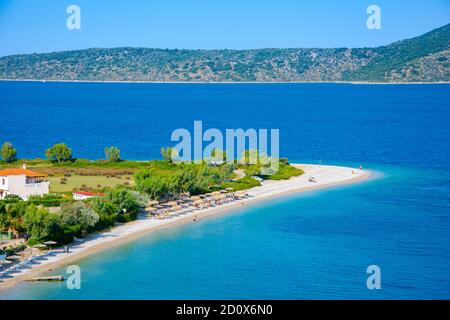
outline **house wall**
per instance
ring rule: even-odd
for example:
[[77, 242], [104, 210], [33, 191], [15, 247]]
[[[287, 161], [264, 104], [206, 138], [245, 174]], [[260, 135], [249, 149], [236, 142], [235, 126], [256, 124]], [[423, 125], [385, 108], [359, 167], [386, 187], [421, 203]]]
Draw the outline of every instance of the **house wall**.
[[84, 200], [90, 198], [89, 196], [79, 194], [73, 193], [73, 199], [76, 200]]
[[0, 177], [0, 189], [7, 190], [8, 190], [8, 178], [6, 177]]
[[26, 200], [33, 195], [37, 195], [41, 196], [49, 193], [49, 182], [45, 181], [41, 183], [30, 184], [26, 184], [26, 175], [15, 175], [13, 176], [8, 176], [8, 186], [9, 194], [13, 194], [17, 195]]

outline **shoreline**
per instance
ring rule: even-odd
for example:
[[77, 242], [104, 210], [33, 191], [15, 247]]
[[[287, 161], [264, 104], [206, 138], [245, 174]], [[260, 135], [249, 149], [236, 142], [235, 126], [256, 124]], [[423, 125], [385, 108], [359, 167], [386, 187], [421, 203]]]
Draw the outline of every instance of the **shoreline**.
[[[347, 167], [304, 164], [292, 164], [306, 171], [303, 175], [286, 180], [274, 180], [264, 181], [262, 185], [248, 190], [249, 198], [214, 207], [177, 214], [161, 220], [153, 218], [140, 218], [132, 222], [117, 226], [110, 230], [88, 236], [83, 243], [73, 246], [70, 253], [60, 253], [51, 257], [30, 269], [26, 269], [12, 278], [3, 279], [0, 283], [0, 292], [20, 282], [33, 277], [51, 275], [54, 269], [91, 255], [137, 239], [147, 234], [170, 227], [178, 226], [192, 221], [194, 217], [198, 220], [225, 213], [255, 203], [266, 201], [281, 196], [360, 182], [369, 178], [371, 172]], [[312, 183], [307, 180], [313, 175], [318, 182]]]
[[44, 83], [48, 82], [53, 83], [115, 83], [122, 84], [120, 83], [135, 84], [198, 84], [239, 84], [341, 84], [364, 85], [427, 85], [450, 84], [450, 81], [422, 82], [381, 82], [359, 81], [159, 81], [141, 80], [143, 81], [135, 80], [66, 80], [44, 79], [0, 79], [0, 82], [39, 82]]

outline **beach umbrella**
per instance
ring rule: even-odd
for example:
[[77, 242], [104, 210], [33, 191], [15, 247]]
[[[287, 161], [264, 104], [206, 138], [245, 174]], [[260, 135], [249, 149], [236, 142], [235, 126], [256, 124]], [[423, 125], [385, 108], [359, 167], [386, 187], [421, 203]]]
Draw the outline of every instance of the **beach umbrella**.
[[19, 260], [20, 258], [20, 257], [14, 254], [14, 255], [6, 257], [6, 260]]
[[216, 196], [214, 195], [219, 195], [222, 193], [219, 191], [215, 191], [210, 194]]
[[6, 260], [0, 260], [0, 266], [2, 266], [2, 268], [7, 265], [13, 264], [11, 263], [13, 262]]
[[56, 243], [58, 242], [54, 241], [51, 240], [49, 241], [44, 242], [44, 244], [49, 246], [50, 248], [51, 251], [51, 246], [54, 245], [58, 244]]
[[151, 212], [156, 210], [156, 208], [154, 207], [146, 207], [145, 210], [147, 212]]
[[202, 199], [198, 196], [192, 196], [190, 199], [194, 201], [195, 201]]
[[12, 255], [7, 257], [6, 258], [6, 259], [12, 261], [21, 259], [21, 257], [16, 255]]
[[175, 206], [179, 204], [175, 201], [169, 201], [171, 202], [167, 202], [167, 205], [171, 206]]
[[147, 204], [147, 206], [149, 206], [158, 205], [159, 203], [159, 201], [153, 200], [151, 202], [150, 200]]
[[43, 249], [48, 247], [44, 244], [37, 244], [32, 247], [34, 248], [39, 249]]

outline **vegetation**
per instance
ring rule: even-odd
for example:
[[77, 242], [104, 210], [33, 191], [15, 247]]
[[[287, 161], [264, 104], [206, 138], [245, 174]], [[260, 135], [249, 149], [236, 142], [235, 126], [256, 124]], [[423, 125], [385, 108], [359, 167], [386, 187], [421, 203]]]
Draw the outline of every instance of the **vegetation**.
[[[83, 236], [87, 233], [113, 226], [117, 222], [126, 222], [136, 219], [140, 206], [137, 194], [129, 190], [122, 187], [118, 187], [110, 189], [105, 197], [97, 198], [93, 198], [85, 202], [64, 201], [56, 196], [52, 195], [41, 197], [32, 197], [28, 201], [24, 201], [16, 196], [7, 196], [5, 200], [0, 200], [0, 230], [7, 230], [12, 232], [17, 235], [24, 232], [30, 237], [30, 243], [35, 243], [49, 240], [53, 240], [62, 243], [72, 242], [74, 236], [79, 237]], [[36, 205], [40, 202], [45, 204], [51, 196], [56, 198], [53, 201], [59, 200], [60, 209], [55, 212], [49, 211], [43, 204]]]
[[64, 197], [60, 194], [45, 194], [47, 195], [39, 196], [32, 196], [28, 199], [28, 203], [36, 205], [40, 205], [46, 207], [57, 207], [64, 203], [69, 201], [68, 197]]
[[110, 190], [105, 197], [98, 198], [94, 198], [92, 202], [92, 207], [98, 214], [102, 216], [103, 221], [110, 221], [113, 217], [119, 222], [127, 222], [136, 219], [139, 209], [139, 202], [136, 194], [125, 188], [121, 187], [117, 187]]
[[62, 143], [58, 143], [49, 148], [45, 151], [45, 154], [48, 159], [53, 161], [57, 161], [59, 163], [70, 160], [72, 157], [72, 152], [71, 150], [66, 144]]
[[163, 160], [169, 163], [171, 163], [173, 162], [174, 154], [176, 151], [174, 148], [171, 147], [163, 148], [165, 147], [161, 148], [161, 154], [163, 158]]
[[450, 24], [415, 38], [396, 42], [390, 45], [372, 48], [333, 48], [268, 49], [246, 50], [193, 50], [133, 48], [92, 49], [41, 54], [15, 55], [0, 58], [0, 79], [35, 79], [58, 80], [132, 81], [246, 81], [284, 82], [295, 81], [409, 81], [450, 81], [450, 69], [448, 60], [450, 56]]
[[304, 171], [298, 168], [292, 166], [286, 163], [280, 163], [279, 167], [277, 172], [271, 175], [264, 176], [264, 179], [271, 180], [286, 180], [294, 176], [298, 176], [304, 174]]
[[111, 162], [118, 162], [120, 159], [120, 151], [117, 147], [113, 146], [111, 146], [106, 148], [105, 149], [105, 153], [107, 160], [109, 160]]
[[232, 188], [234, 192], [235, 191], [243, 190], [248, 189], [259, 186], [261, 185], [260, 181], [248, 176], [245, 177], [234, 181], [230, 181], [224, 182], [221, 185], [222, 188]]
[[[187, 192], [193, 195], [202, 194], [221, 189], [230, 188], [236, 191], [259, 186], [261, 179], [286, 179], [304, 172], [289, 165], [287, 159], [279, 159], [279, 170], [276, 174], [269, 176], [262, 175], [270, 159], [259, 155], [256, 150], [244, 152], [244, 160], [257, 159], [257, 164], [226, 163], [211, 163], [207, 160], [200, 163], [176, 163], [172, 161], [172, 148], [161, 148], [162, 159], [145, 162], [119, 160], [120, 151], [115, 147], [110, 147], [105, 150], [108, 160], [93, 161], [84, 159], [73, 159], [71, 150], [63, 142], [47, 149], [46, 153], [48, 160], [36, 159], [27, 161], [32, 170], [47, 174], [52, 182], [52, 191], [70, 191], [74, 189], [89, 190], [102, 190], [106, 196], [92, 198], [82, 202], [76, 202], [66, 195], [54, 193], [42, 196], [32, 196], [26, 202], [16, 195], [9, 195], [0, 201], [0, 231], [9, 231], [16, 235], [28, 235], [29, 244], [52, 240], [61, 244], [71, 242], [74, 237], [81, 237], [91, 232], [108, 228], [119, 222], [128, 222], [136, 219], [140, 209], [145, 206], [150, 199], [165, 200], [174, 199]], [[225, 153], [214, 149], [212, 156], [226, 160]], [[13, 167], [14, 163], [5, 163], [1, 167]], [[59, 190], [61, 186], [69, 189]]]
[[4, 162], [9, 163], [13, 162], [17, 160], [17, 152], [16, 150], [10, 142], [6, 142], [2, 145], [1, 150], [1, 157]]
[[225, 180], [230, 177], [233, 171], [233, 165], [225, 164], [219, 167], [212, 167], [205, 164], [174, 164], [170, 163], [165, 165], [161, 164], [151, 169], [136, 173], [135, 178], [136, 187], [138, 191], [148, 194], [151, 198], [160, 200], [163, 199], [169, 199], [175, 197], [181, 193], [186, 192], [193, 194], [205, 193], [211, 190]]
[[58, 213], [51, 213], [44, 208], [40, 208], [34, 205], [31, 205], [27, 207], [23, 216], [23, 223], [22, 227], [26, 230], [31, 239], [36, 242], [46, 240], [53, 238], [61, 240], [62, 232], [62, 227], [59, 221]]
[[73, 191], [94, 191], [101, 192], [108, 188], [112, 188], [119, 185], [127, 185], [131, 187], [134, 186], [133, 174], [117, 174], [115, 173], [111, 174], [109, 170], [97, 170], [95, 175], [85, 175], [82, 170], [73, 170], [74, 172], [46, 178], [50, 181], [50, 191], [57, 193], [69, 193]]

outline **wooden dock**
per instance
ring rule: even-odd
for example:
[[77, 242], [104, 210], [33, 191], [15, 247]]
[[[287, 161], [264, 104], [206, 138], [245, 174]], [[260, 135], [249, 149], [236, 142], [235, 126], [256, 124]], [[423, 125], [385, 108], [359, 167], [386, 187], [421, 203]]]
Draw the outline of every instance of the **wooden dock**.
[[64, 276], [59, 275], [57, 276], [52, 276], [38, 277], [26, 279], [26, 281], [64, 281]]

